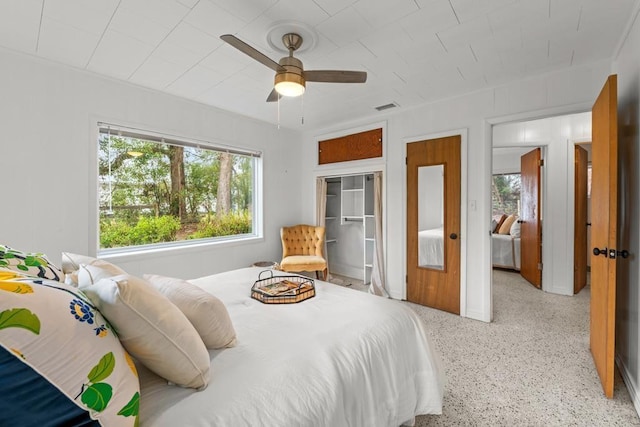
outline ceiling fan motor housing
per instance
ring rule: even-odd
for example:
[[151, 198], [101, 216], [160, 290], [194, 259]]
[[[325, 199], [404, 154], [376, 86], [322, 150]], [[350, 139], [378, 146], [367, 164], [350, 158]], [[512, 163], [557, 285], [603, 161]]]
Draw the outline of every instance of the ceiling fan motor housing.
[[275, 76], [274, 83], [276, 85], [281, 82], [289, 82], [296, 83], [306, 88], [305, 80], [303, 76], [303, 67], [302, 62], [298, 59], [292, 56], [284, 57], [278, 62], [286, 71], [278, 71]]

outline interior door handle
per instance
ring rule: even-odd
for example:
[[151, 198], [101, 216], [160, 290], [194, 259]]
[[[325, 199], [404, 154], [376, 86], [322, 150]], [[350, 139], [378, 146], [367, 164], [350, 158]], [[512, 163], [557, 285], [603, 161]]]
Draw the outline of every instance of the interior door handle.
[[597, 248], [593, 248], [593, 254], [596, 256], [602, 255], [606, 257], [608, 256], [607, 249], [607, 248], [600, 249], [596, 247]]
[[626, 259], [627, 257], [628, 259], [629, 254], [628, 250], [623, 250], [621, 251], [616, 251], [616, 254], [621, 257]]
[[451, 238], [449, 239], [456, 240], [458, 236], [457, 235], [456, 233], [451, 233], [449, 237]]

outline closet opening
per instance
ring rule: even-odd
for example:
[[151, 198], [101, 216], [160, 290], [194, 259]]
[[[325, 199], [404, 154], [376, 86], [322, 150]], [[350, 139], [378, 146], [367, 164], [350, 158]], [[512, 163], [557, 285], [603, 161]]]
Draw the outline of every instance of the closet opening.
[[382, 172], [376, 171], [353, 174], [332, 175], [318, 178], [318, 202], [317, 223], [326, 227], [326, 244], [325, 255], [328, 263], [329, 275], [328, 281], [345, 286], [349, 286], [381, 295], [387, 295], [384, 286], [384, 258], [382, 249]]
[[346, 280], [351, 280], [366, 286], [370, 285], [373, 265], [374, 234], [373, 187], [373, 174], [359, 174], [355, 175], [335, 176], [326, 178], [327, 186], [325, 219], [327, 250], [327, 257], [329, 264], [329, 275], [340, 276]]

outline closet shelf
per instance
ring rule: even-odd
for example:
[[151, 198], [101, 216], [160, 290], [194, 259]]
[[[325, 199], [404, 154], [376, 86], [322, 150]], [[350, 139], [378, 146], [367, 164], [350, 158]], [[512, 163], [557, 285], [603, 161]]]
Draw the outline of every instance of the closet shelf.
[[365, 190], [362, 188], [356, 188], [352, 189], [342, 189], [342, 192], [362, 192]]
[[365, 242], [366, 241], [374, 242], [376, 240], [373, 238], [365, 238]]

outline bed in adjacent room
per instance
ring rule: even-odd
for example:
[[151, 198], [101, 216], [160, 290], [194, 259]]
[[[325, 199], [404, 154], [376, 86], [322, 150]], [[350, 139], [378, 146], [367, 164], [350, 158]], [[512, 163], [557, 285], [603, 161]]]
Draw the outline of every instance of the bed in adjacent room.
[[519, 271], [521, 263], [521, 225], [516, 215], [498, 215], [493, 218], [492, 227], [492, 263], [494, 267], [510, 269]]
[[166, 381], [143, 367], [139, 370], [141, 387], [140, 418], [141, 426], [235, 426], [239, 425], [300, 426], [396, 426], [410, 421], [418, 414], [441, 414], [444, 377], [436, 354], [428, 339], [422, 322], [414, 312], [399, 302], [355, 291], [321, 281], [316, 281], [316, 296], [297, 304], [267, 305], [250, 298], [250, 289], [262, 269], [248, 268], [196, 279], [191, 282], [220, 298], [227, 308], [237, 334], [237, 346], [211, 352], [211, 377], [208, 387], [201, 391], [169, 385]]
[[520, 245], [521, 241], [520, 237], [514, 237], [509, 234], [492, 234], [492, 258], [493, 266], [496, 267], [516, 270], [520, 271], [520, 263], [521, 259], [520, 250]]

